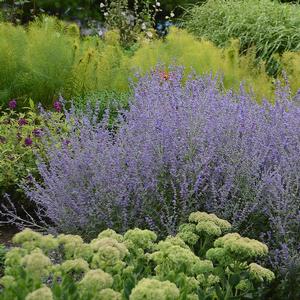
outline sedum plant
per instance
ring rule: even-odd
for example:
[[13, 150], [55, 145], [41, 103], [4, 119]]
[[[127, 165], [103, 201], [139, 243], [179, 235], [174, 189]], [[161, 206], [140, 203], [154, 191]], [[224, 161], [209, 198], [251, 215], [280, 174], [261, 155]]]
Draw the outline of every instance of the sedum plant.
[[[0, 299], [30, 299], [100, 299], [104, 300], [114, 299], [118, 300], [125, 299], [135, 300], [144, 299], [152, 300], [159, 299], [165, 300], [204, 299], [243, 299], [245, 295], [260, 300], [262, 290], [275, 278], [273, 272], [256, 263], [255, 260], [268, 254], [268, 248], [260, 242], [242, 237], [236, 233], [223, 234], [223, 230], [230, 231], [230, 224], [214, 215], [201, 212], [197, 212], [190, 215], [191, 222], [186, 225], [194, 225], [199, 228], [206, 225], [210, 221], [210, 225], [205, 232], [201, 231], [196, 232], [185, 230], [186, 234], [197, 235], [200, 249], [194, 250], [181, 238], [182, 228], [176, 236], [168, 236], [165, 240], [157, 241], [157, 235], [152, 231], [135, 228], [128, 231], [123, 235], [117, 233], [111, 229], [104, 230], [98, 236], [89, 243], [84, 243], [80, 236], [72, 235], [43, 235], [30, 229], [26, 229], [14, 235], [13, 242], [17, 246], [9, 250], [5, 257], [4, 276], [0, 278]], [[216, 227], [222, 232], [219, 238], [212, 238], [211, 234], [215, 232]], [[211, 242], [205, 244], [206, 239]], [[90, 255], [86, 256], [87, 251]]]

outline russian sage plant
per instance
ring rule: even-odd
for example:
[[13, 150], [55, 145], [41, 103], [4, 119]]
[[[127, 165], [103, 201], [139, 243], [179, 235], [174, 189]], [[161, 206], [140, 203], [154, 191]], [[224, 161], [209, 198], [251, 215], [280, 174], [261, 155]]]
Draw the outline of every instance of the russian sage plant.
[[299, 251], [300, 215], [299, 204], [300, 164], [299, 156], [300, 146], [300, 109], [296, 101], [291, 101], [287, 88], [282, 87], [277, 90], [275, 106], [265, 100], [261, 106], [255, 102], [253, 96], [244, 92], [242, 87], [239, 93], [222, 91], [218, 78], [190, 76], [183, 81], [183, 70], [179, 68], [166, 72], [159, 68], [141, 79], [136, 85], [129, 109], [121, 113], [117, 124], [113, 131], [105, 119], [100, 123], [87, 112], [78, 116], [72, 112], [66, 114], [72, 125], [69, 140], [61, 146], [54, 144], [47, 151], [48, 159], [40, 161], [39, 168], [42, 183], [34, 182], [24, 187], [27, 194], [37, 206], [41, 219], [48, 220], [57, 231], [95, 234], [99, 229], [109, 227], [123, 232], [135, 226], [151, 229], [162, 235], [175, 233], [178, 225], [185, 222], [189, 213], [198, 209], [214, 212], [227, 219], [242, 233], [255, 238], [259, 237], [269, 244], [274, 264], [282, 264]]

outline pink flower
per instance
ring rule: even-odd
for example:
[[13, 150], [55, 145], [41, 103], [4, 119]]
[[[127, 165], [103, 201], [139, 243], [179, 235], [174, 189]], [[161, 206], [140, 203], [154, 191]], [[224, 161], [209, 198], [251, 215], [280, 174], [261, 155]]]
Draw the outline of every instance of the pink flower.
[[57, 101], [55, 101], [53, 105], [53, 106], [55, 110], [55, 111], [60, 112], [61, 112], [62, 108], [62, 106], [61, 102]]
[[11, 110], [15, 109], [17, 105], [17, 101], [14, 99], [13, 99], [9, 101], [8, 106]]

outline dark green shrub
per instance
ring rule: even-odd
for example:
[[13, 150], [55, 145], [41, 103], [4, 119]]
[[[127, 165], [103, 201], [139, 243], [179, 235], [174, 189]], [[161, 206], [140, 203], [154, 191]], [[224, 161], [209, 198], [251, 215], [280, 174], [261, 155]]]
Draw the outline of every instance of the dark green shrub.
[[282, 4], [276, 1], [266, 0], [254, 0], [250, 1], [244, 0], [208, 0], [204, 5], [194, 6], [187, 14], [185, 18], [185, 25], [189, 31], [201, 38], [209, 39], [219, 46], [225, 46], [231, 38], [235, 38], [239, 39], [241, 44], [241, 51], [245, 51], [254, 46], [256, 50], [257, 57], [267, 61], [270, 73], [275, 74], [278, 70], [278, 66], [272, 56], [275, 52], [281, 54], [285, 51], [298, 51], [300, 48], [300, 34], [299, 30], [300, 22], [300, 6], [293, 4]]

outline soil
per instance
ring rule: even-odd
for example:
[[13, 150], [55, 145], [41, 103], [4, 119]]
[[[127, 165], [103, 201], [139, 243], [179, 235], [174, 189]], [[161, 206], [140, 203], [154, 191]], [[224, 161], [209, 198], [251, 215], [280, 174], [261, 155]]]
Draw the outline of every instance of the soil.
[[6, 245], [6, 246], [10, 246], [11, 244], [11, 240], [14, 234], [18, 232], [19, 231], [16, 227], [5, 225], [0, 227], [0, 243]]

